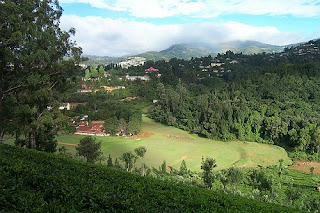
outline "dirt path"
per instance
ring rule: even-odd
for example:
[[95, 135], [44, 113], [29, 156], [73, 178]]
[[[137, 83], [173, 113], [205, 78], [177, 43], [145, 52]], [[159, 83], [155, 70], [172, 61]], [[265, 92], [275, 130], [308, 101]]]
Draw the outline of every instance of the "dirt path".
[[310, 173], [310, 168], [313, 167], [314, 167], [314, 172], [312, 173], [320, 175], [320, 164], [319, 162], [309, 161], [302, 161], [299, 160], [295, 161], [293, 166], [289, 168], [293, 169], [306, 172], [309, 173]]
[[77, 146], [79, 144], [74, 144], [61, 142], [58, 142], [58, 144], [66, 145]]

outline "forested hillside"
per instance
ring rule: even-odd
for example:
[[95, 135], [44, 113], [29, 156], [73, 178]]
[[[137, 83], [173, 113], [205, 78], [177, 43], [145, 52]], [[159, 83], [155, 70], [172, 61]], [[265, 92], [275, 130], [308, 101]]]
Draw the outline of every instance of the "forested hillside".
[[[162, 79], [162, 83], [158, 83], [157, 92], [159, 102], [150, 112], [150, 116], [158, 121], [184, 129], [209, 138], [228, 140], [236, 139], [272, 143], [282, 146], [290, 150], [305, 152], [311, 154], [320, 153], [320, 91], [319, 87], [320, 83], [319, 53], [317, 48], [319, 41], [285, 50], [286, 52], [278, 54], [262, 54], [250, 56], [228, 52], [217, 57], [220, 62], [233, 60], [238, 62], [234, 64], [224, 62], [225, 69], [220, 71], [220, 78], [201, 73], [204, 78], [199, 78], [199, 71], [189, 68], [197, 62], [205, 64], [208, 58], [195, 59], [189, 62], [171, 60], [172, 67]], [[223, 73], [226, 68], [230, 71]]]

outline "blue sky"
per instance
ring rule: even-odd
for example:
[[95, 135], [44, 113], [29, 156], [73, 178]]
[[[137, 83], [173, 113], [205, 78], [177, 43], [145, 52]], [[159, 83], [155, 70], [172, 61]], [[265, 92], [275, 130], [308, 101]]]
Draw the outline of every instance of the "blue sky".
[[281, 45], [300, 42], [320, 37], [320, 0], [191, 0], [74, 0], [59, 0], [64, 12], [61, 21], [61, 27], [66, 30], [71, 27], [75, 27], [77, 32], [74, 39], [82, 47], [85, 54], [116, 56], [132, 54], [153, 50], [159, 51], [177, 43], [195, 43], [199, 41], [211, 44], [233, 40], [254, 40], [270, 44]]

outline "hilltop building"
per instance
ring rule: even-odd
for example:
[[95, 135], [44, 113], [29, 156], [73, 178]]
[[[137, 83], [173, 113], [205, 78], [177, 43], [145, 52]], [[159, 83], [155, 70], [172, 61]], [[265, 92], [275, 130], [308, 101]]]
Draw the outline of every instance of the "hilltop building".
[[152, 67], [151, 67], [147, 69], [145, 69], [145, 73], [158, 72], [159, 70]]
[[146, 58], [140, 57], [129, 57], [123, 61], [119, 62], [120, 63], [116, 64], [124, 69], [127, 69], [132, 66], [137, 66], [144, 65], [146, 61]]
[[137, 80], [146, 81], [150, 81], [151, 80], [150, 76], [146, 75], [142, 76], [132, 76], [126, 75], [126, 80], [133, 81]]

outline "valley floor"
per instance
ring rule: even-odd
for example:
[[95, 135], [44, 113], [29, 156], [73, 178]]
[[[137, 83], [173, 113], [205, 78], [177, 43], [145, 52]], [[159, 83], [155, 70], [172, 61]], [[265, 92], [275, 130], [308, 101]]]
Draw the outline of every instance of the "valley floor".
[[[216, 170], [228, 168], [233, 166], [242, 167], [249, 167], [277, 165], [280, 158], [284, 160], [285, 165], [293, 164], [282, 147], [252, 142], [232, 141], [226, 142], [216, 141], [204, 138], [198, 136], [176, 128], [160, 124], [145, 116], [143, 116], [142, 130], [139, 135], [128, 138], [122, 137], [97, 137], [98, 141], [102, 141], [102, 151], [105, 156], [111, 155], [113, 159], [120, 157], [122, 153], [133, 150], [140, 146], [145, 146], [147, 150], [144, 161], [148, 166], [152, 166], [156, 168], [162, 164], [165, 159], [167, 165], [179, 169], [182, 160], [185, 160], [189, 169], [193, 171], [200, 171], [202, 157], [210, 156], [216, 159], [217, 165]], [[59, 147], [64, 146], [73, 153], [75, 153], [75, 146], [83, 136], [78, 136], [67, 135], [58, 137]], [[140, 163], [138, 159], [137, 166]]]

